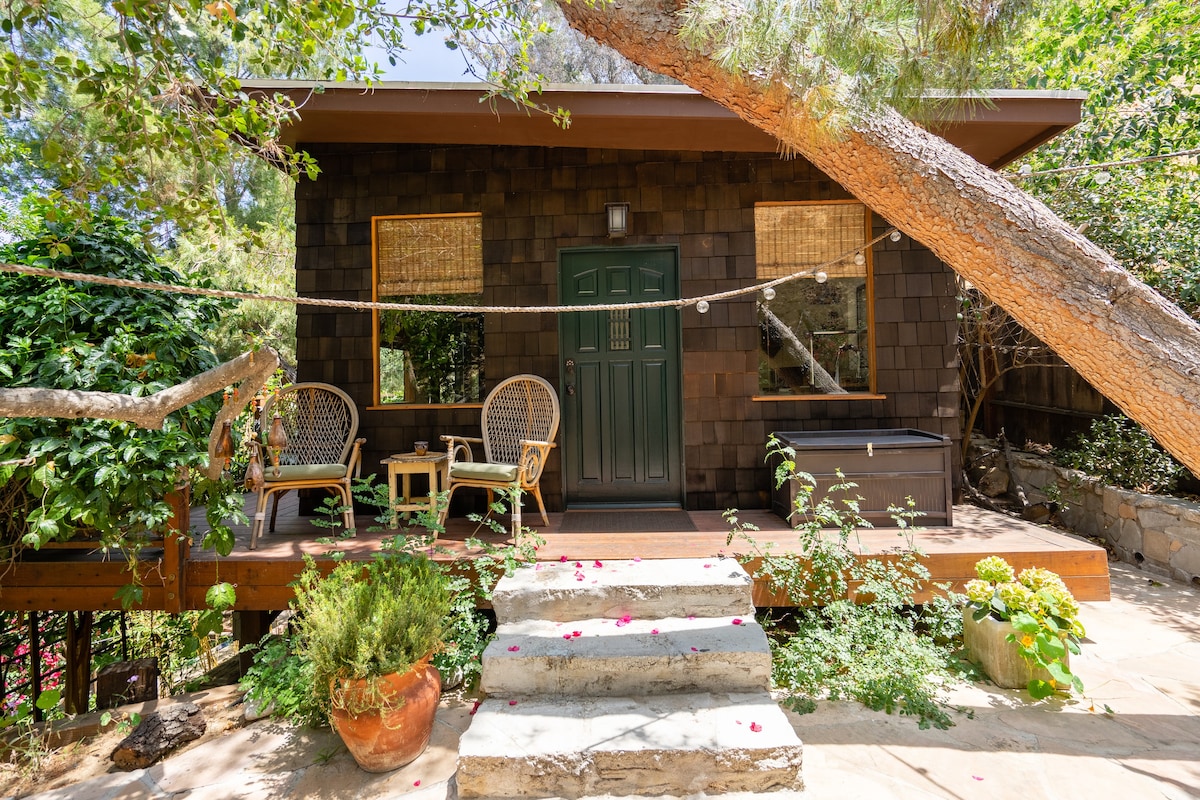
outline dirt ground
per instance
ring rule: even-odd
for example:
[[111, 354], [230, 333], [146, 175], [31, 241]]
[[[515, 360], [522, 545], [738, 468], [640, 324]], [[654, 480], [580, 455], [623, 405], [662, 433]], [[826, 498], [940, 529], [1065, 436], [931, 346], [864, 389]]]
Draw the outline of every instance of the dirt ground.
[[55, 733], [64, 738], [83, 737], [54, 748], [44, 741], [23, 740], [0, 759], [0, 798], [6, 800], [66, 786], [111, 772], [120, 771], [111, 760], [112, 752], [131, 730], [130, 724], [120, 722], [130, 712], [140, 713], [143, 718], [155, 707], [178, 702], [193, 702], [200, 706], [206, 721], [206, 732], [199, 738], [187, 743], [169, 755], [175, 755], [244, 725], [244, 707], [235, 684], [159, 700], [156, 706], [145, 704], [123, 707], [112, 712], [116, 721], [99, 731], [100, 713], [83, 715], [54, 727]]

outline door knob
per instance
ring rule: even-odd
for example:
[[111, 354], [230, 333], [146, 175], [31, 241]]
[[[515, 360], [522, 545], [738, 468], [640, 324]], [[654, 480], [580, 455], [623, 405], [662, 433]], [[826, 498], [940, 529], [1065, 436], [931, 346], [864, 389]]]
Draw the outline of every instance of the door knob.
[[569, 396], [573, 396], [576, 394], [576, 390], [574, 384], [568, 384], [566, 388], [566, 394]]

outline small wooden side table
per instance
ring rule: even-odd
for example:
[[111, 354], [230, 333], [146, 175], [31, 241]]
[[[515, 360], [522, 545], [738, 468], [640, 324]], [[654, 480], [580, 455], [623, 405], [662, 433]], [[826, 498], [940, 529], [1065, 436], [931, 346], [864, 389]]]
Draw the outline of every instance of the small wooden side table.
[[[448, 463], [448, 453], [427, 452], [424, 456], [413, 453], [394, 454], [379, 462], [387, 467], [390, 505], [398, 513], [427, 510], [436, 513], [438, 494], [447, 483], [445, 473]], [[411, 475], [424, 473], [428, 476], [429, 492], [427, 497], [413, 498], [411, 492]], [[402, 477], [402, 494], [397, 492], [397, 475]], [[398, 527], [394, 519], [389, 527]]]

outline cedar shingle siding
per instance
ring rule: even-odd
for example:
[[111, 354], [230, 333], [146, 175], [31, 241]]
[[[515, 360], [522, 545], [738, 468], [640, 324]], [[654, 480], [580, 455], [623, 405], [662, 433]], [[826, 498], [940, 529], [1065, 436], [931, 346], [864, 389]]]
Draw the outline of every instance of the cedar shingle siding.
[[[846, 192], [802, 160], [754, 154], [523, 147], [306, 144], [323, 169], [316, 182], [302, 181], [297, 190], [297, 281], [300, 294], [356, 300], [371, 300], [371, 216], [380, 215], [482, 212], [485, 305], [555, 304], [558, 248], [607, 244], [604, 203], [630, 203], [629, 235], [615, 244], [678, 244], [681, 256], [682, 296], [692, 297], [755, 283], [754, 203], [850, 198]], [[691, 509], [756, 508], [769, 506], [769, 479], [763, 447], [769, 431], [909, 427], [960, 437], [954, 274], [930, 252], [907, 238], [876, 245], [874, 258], [877, 385], [883, 400], [751, 401], [757, 390], [758, 331], [752, 298], [713, 303], [707, 316], [690, 309], [682, 312], [683, 434], [687, 504]], [[299, 380], [329, 381], [345, 389], [361, 408], [365, 471], [378, 471], [378, 459], [444, 432], [478, 432], [477, 408], [367, 410], [373, 401], [371, 313], [301, 307], [298, 316]], [[556, 318], [553, 314], [487, 315], [485, 320], [487, 389], [508, 375], [530, 371], [560, 385]], [[556, 453], [541, 483], [549, 509], [562, 510], [560, 467]], [[876, 218], [876, 234], [887, 226]]]

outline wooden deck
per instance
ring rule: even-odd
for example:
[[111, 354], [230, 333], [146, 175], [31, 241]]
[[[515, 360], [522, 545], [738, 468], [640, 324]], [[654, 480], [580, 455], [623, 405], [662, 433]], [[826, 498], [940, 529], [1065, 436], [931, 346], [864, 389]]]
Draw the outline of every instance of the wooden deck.
[[[330, 548], [315, 541], [326, 532], [314, 526], [311, 517], [298, 517], [292, 494], [282, 500], [276, 533], [264, 533], [255, 552], [248, 551], [249, 526], [236, 527], [237, 545], [229, 557], [219, 557], [197, 545], [148, 549], [139, 565], [145, 592], [142, 607], [171, 611], [204, 608], [207, 588], [221, 580], [236, 585], [238, 610], [260, 611], [285, 609], [293, 594], [289, 585], [301, 569], [304, 554], [320, 557]], [[926, 563], [935, 582], [948, 582], [958, 590], [972, 577], [976, 560], [993, 553], [1004, 556], [1017, 570], [1036, 565], [1058, 572], [1079, 600], [1109, 600], [1109, 582], [1106, 550], [1075, 537], [970, 506], [955, 506], [953, 528], [929, 528], [914, 532], [915, 543], [926, 555]], [[29, 554], [0, 574], [0, 610], [96, 610], [120, 608], [114, 593], [130, 579], [124, 561], [76, 548]], [[538, 551], [539, 560], [558, 561], [562, 556], [579, 561], [697, 557], [735, 557], [750, 551], [745, 541], [726, 542], [729, 528], [720, 511], [689, 511], [695, 532], [561, 533], [562, 514], [550, 514], [550, 526], [532, 528], [546, 543]], [[754, 537], [761, 543], [773, 542], [777, 553], [794, 549], [796, 538], [780, 518], [765, 509], [740, 512], [740, 519], [761, 529]], [[465, 540], [479, 533], [475, 524], [465, 519], [450, 519], [434, 558], [447, 561], [474, 555]], [[860, 551], [868, 557], [904, 543], [895, 529], [872, 529], [859, 532]], [[339, 546], [351, 558], [366, 558], [378, 550], [380, 539], [392, 532], [365, 532]], [[754, 600], [760, 606], [783, 604], [759, 583]], [[202, 512], [192, 514], [194, 530], [204, 521]], [[497, 543], [504, 539], [493, 534], [479, 537]], [[525, 523], [541, 521], [527, 512]], [[359, 519], [360, 528], [370, 521]]]

